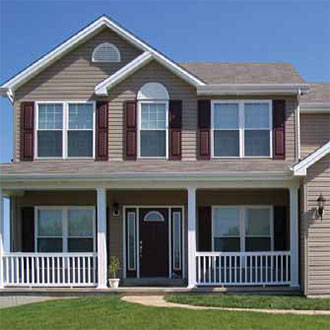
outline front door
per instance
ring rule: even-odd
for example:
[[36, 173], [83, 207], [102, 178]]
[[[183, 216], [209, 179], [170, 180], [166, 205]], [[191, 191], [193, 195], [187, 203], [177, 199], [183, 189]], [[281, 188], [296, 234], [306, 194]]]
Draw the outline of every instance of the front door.
[[139, 211], [139, 241], [140, 275], [142, 277], [169, 277], [169, 241], [168, 222], [169, 216], [167, 208], [141, 208]]

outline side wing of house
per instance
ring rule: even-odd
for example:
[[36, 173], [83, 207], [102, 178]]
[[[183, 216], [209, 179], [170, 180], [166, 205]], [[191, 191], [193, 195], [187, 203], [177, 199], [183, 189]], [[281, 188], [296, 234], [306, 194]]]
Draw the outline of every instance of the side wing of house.
[[[304, 291], [306, 295], [330, 295], [330, 246], [329, 242], [330, 234], [330, 144], [330, 83], [317, 83], [311, 85], [310, 93], [301, 99], [300, 108], [300, 130], [301, 148], [300, 153], [303, 162], [314, 157], [315, 161], [312, 161], [310, 166], [306, 168], [306, 175], [303, 180], [301, 191], [301, 211], [300, 234], [302, 267], [301, 272], [304, 276], [302, 283], [304, 286]], [[324, 212], [321, 219], [318, 213], [318, 205], [317, 200], [322, 195], [325, 199]]]

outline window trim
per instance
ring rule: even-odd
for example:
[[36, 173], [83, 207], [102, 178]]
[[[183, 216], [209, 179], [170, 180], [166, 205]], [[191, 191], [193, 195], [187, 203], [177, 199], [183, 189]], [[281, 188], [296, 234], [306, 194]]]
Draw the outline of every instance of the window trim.
[[[274, 205], [250, 205], [212, 205], [211, 210], [211, 238], [212, 242], [211, 243], [212, 251], [216, 252], [214, 244], [214, 239], [219, 236], [214, 235], [215, 209], [228, 208], [239, 208], [239, 236], [223, 236], [226, 238], [240, 238], [240, 252], [246, 252], [246, 237], [258, 237], [256, 236], [247, 236], [245, 228], [246, 216], [246, 209], [250, 208], [259, 209], [264, 209], [266, 208], [270, 210], [270, 235], [271, 247], [270, 251], [274, 251]], [[260, 237], [267, 237], [265, 236], [257, 236]]]
[[[72, 209], [87, 210], [91, 210], [93, 215], [93, 230], [92, 237], [86, 237], [93, 239], [93, 249], [92, 253], [96, 253], [96, 215], [94, 206], [71, 206], [35, 206], [34, 209], [34, 251], [38, 254], [38, 237], [39, 239], [38, 230], [38, 210], [61, 210], [62, 216], [62, 236], [40, 236], [43, 238], [62, 238], [62, 253], [72, 253], [68, 251], [68, 238], [87, 238], [85, 237], [79, 237], [69, 236], [68, 229], [68, 211]], [[45, 253], [55, 253], [53, 252], [42, 252]]]
[[[60, 159], [75, 159], [79, 160], [88, 159], [95, 159], [95, 152], [96, 130], [96, 101], [83, 101], [69, 100], [67, 101], [36, 101], [35, 121], [34, 138], [34, 149], [35, 159], [40, 160], [45, 160], [49, 159], [53, 160]], [[42, 156], [38, 156], [38, 145], [39, 109], [39, 105], [43, 104], [60, 104], [63, 106], [62, 133], [62, 156], [58, 156], [52, 157], [48, 156], [44, 157]], [[91, 104], [92, 106], [92, 142], [92, 157], [82, 156], [68, 156], [68, 144], [69, 121], [69, 104]]]
[[[137, 145], [137, 158], [140, 159], [168, 159], [169, 157], [169, 104], [169, 100], [139, 100], [138, 103], [138, 114]], [[165, 104], [165, 114], [166, 118], [165, 131], [166, 135], [165, 142], [165, 156], [141, 156], [141, 130], [143, 131], [141, 128], [142, 118], [141, 120], [142, 114], [142, 104], [156, 104], [154, 103], [161, 104]], [[152, 129], [148, 129], [152, 131], [156, 131], [158, 130]]]
[[[215, 99], [211, 101], [211, 135], [210, 139], [211, 149], [211, 159], [238, 159], [242, 158], [263, 159], [269, 159], [273, 157], [273, 138], [272, 129], [273, 125], [272, 106], [272, 100], [267, 99], [263, 100], [248, 99], [240, 100], [242, 99], [234, 100], [221, 100]], [[245, 132], [244, 107], [244, 103], [265, 103], [269, 104], [269, 131], [270, 137], [269, 141], [270, 145], [270, 152], [269, 156], [245, 156]], [[215, 156], [214, 151], [214, 130], [219, 130], [214, 128], [214, 109], [215, 104], [238, 104], [239, 108], [239, 112], [238, 129], [220, 129], [221, 130], [239, 130], [239, 156]], [[249, 130], [267, 130], [265, 129], [246, 129]]]

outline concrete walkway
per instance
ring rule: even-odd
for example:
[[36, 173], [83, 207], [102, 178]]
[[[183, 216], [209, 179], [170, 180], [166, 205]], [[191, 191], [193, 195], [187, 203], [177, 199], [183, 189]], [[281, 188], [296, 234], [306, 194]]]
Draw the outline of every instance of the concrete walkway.
[[15, 295], [11, 296], [0, 296], [0, 308], [4, 308], [17, 306], [34, 303], [57, 299], [63, 299], [61, 298], [56, 297], [36, 296], [20, 296]]
[[196, 310], [216, 310], [229, 311], [252, 312], [257, 312], [273, 314], [285, 314], [308, 315], [330, 315], [330, 311], [306, 310], [291, 310], [269, 309], [242, 308], [217, 307], [197, 306], [183, 304], [179, 304], [165, 301], [164, 296], [158, 296], [123, 296], [122, 299], [123, 300], [130, 303], [136, 303], [141, 304], [146, 306], [159, 307], [176, 308], [180, 308]]

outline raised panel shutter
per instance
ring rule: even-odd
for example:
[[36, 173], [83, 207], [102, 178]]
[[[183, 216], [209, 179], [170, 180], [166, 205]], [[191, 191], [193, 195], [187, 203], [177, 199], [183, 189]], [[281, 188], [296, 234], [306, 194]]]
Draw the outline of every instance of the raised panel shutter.
[[273, 158], [276, 159], [285, 159], [285, 121], [286, 113], [285, 115], [286, 105], [285, 100], [273, 100]]
[[23, 102], [21, 105], [21, 161], [32, 161], [34, 157], [34, 102]]
[[22, 252], [35, 252], [34, 221], [34, 208], [32, 207], [24, 207], [21, 209], [22, 237]]
[[124, 155], [126, 160], [136, 160], [137, 156], [137, 103], [134, 101], [128, 101], [126, 102], [125, 103], [125, 155]]
[[200, 208], [199, 206], [198, 219], [198, 245], [199, 251], [211, 251], [212, 249], [212, 226], [211, 211], [211, 207], [209, 206], [201, 206]]
[[210, 142], [210, 134], [211, 112], [211, 100], [199, 100], [198, 103], [198, 159], [210, 159], [211, 152], [210, 147], [211, 149]]
[[169, 160], [181, 160], [181, 139], [182, 133], [181, 135], [182, 127], [182, 100], [170, 100], [169, 105]]
[[97, 124], [96, 145], [96, 160], [108, 160], [108, 102], [104, 101], [98, 101], [96, 105], [97, 117]]
[[287, 214], [288, 210], [287, 207], [283, 206], [274, 206], [274, 249], [275, 251], [279, 251], [288, 250], [289, 248], [289, 222]]

